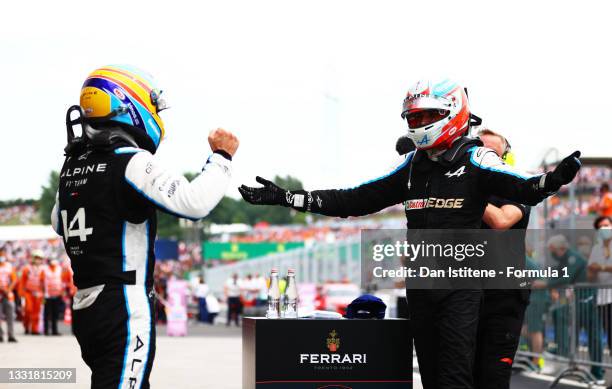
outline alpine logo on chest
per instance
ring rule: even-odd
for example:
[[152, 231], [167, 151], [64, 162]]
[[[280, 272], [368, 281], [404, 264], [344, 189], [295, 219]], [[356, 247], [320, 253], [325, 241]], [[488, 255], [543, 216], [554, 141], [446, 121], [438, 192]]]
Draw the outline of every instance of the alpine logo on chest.
[[449, 178], [455, 177], [459, 177], [464, 174], [466, 173], [465, 170], [465, 166], [462, 166], [453, 172], [450, 171], [450, 170], [444, 175]]

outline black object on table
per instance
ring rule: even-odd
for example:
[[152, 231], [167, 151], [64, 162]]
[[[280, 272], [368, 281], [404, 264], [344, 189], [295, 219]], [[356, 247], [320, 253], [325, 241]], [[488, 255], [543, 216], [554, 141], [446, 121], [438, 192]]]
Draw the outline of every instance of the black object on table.
[[369, 320], [275, 319], [256, 318], [248, 317], [243, 319], [243, 389], [267, 388], [274, 389], [408, 389], [412, 389], [412, 339], [408, 319]]

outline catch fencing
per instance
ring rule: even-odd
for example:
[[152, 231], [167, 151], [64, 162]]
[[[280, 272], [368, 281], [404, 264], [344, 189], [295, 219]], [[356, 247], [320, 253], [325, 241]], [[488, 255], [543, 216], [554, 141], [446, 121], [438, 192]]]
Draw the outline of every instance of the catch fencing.
[[313, 283], [320, 284], [330, 281], [348, 281], [356, 284], [360, 283], [360, 242], [359, 238], [334, 243], [316, 244], [307, 248], [292, 249], [283, 253], [270, 254], [264, 257], [246, 260], [229, 265], [215, 267], [205, 270], [205, 279], [212, 292], [222, 296], [224, 283], [235, 273], [241, 278], [251, 275], [259, 274], [267, 277], [272, 268], [277, 268], [281, 275], [286, 274], [288, 269], [292, 268], [296, 270], [296, 279], [298, 283]]
[[[539, 371], [542, 364], [553, 363], [562, 367], [551, 387], [556, 386], [561, 379], [568, 378], [591, 384], [602, 380], [604, 369], [612, 369], [612, 285], [577, 284], [557, 289], [533, 289], [531, 295], [530, 302], [526, 312], [521, 342], [513, 368]], [[272, 268], [277, 268], [281, 274], [285, 274], [289, 268], [295, 268], [298, 283], [315, 283], [320, 284], [331, 281], [348, 281], [360, 285], [360, 239], [353, 240], [315, 245], [307, 248], [302, 248], [205, 270], [206, 281], [214, 294], [222, 295], [225, 282], [235, 273], [242, 278], [250, 274], [267, 276]]]
[[612, 344], [612, 285], [586, 284], [587, 283], [573, 285], [562, 289], [533, 289], [531, 295], [531, 302], [527, 309], [521, 342], [515, 363], [515, 368], [531, 369], [537, 371], [548, 363], [556, 363], [563, 366], [550, 387], [555, 387], [561, 379], [568, 378], [591, 384], [603, 381], [605, 369], [612, 369], [612, 358], [611, 354]]

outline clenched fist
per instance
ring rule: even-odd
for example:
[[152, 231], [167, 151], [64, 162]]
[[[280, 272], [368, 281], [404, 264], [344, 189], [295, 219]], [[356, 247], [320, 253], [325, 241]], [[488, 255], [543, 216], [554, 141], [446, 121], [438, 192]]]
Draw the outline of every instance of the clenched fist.
[[216, 151], [223, 151], [227, 153], [233, 157], [239, 145], [239, 142], [236, 136], [232, 133], [228, 131], [221, 128], [218, 128], [209, 132], [208, 141], [213, 152]]

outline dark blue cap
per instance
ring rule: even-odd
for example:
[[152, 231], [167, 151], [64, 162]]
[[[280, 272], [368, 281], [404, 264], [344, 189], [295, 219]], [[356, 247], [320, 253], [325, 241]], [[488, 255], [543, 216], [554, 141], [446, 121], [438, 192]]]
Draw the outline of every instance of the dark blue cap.
[[348, 319], [384, 319], [385, 315], [386, 306], [381, 299], [373, 295], [365, 294], [352, 301], [347, 308], [344, 316]]

